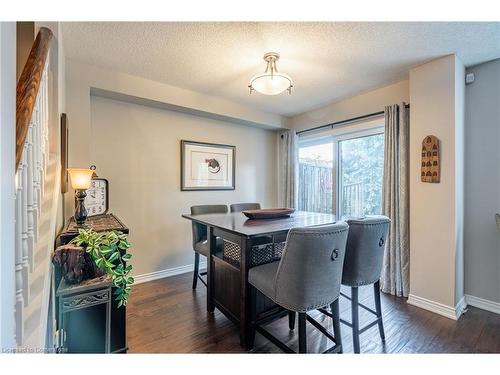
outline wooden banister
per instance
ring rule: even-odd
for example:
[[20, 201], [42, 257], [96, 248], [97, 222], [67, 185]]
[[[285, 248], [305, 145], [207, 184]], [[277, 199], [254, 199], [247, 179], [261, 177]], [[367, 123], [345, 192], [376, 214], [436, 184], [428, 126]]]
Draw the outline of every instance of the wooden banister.
[[16, 93], [16, 172], [19, 166], [31, 119], [46, 62], [51, 40], [53, 36], [52, 32], [49, 28], [41, 27], [35, 40], [24, 68], [17, 84]]

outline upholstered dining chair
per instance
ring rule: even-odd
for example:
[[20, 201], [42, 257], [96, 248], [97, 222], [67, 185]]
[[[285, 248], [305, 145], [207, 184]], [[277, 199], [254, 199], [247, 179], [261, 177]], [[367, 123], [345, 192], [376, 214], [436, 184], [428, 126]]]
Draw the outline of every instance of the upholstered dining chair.
[[[353, 219], [347, 220], [349, 227], [349, 234], [347, 240], [347, 245], [342, 278], [342, 284], [351, 287], [351, 297], [342, 293], [343, 296], [351, 300], [351, 304], [352, 318], [351, 323], [341, 320], [345, 324], [352, 328], [354, 353], [360, 353], [360, 334], [364, 332], [376, 324], [378, 324], [380, 337], [384, 341], [385, 337], [382, 318], [382, 314], [380, 298], [380, 280], [385, 245], [389, 230], [390, 219], [385, 216], [377, 215], [379, 216], [368, 216], [362, 219]], [[362, 304], [359, 303], [359, 299], [358, 286], [373, 284], [373, 288], [375, 305], [375, 311]], [[376, 316], [375, 320], [366, 326], [360, 329], [359, 324], [359, 307], [363, 308]]]
[[231, 204], [230, 207], [230, 212], [241, 212], [247, 210], [253, 210], [260, 209], [261, 207], [260, 203], [238, 203], [234, 204]]
[[[348, 229], [348, 225], [344, 221], [333, 224], [300, 228], [294, 228], [289, 231], [281, 260], [249, 269], [249, 282], [253, 287], [251, 295], [255, 305], [255, 294], [257, 290], [282, 307], [293, 313], [298, 313], [299, 343], [299, 353], [307, 353], [306, 326], [306, 320], [328, 337], [335, 344], [325, 352], [342, 352], [338, 301], [340, 289]], [[259, 332], [285, 352], [293, 352], [293, 350], [264, 329], [263, 325], [268, 319], [259, 321], [252, 311], [252, 325], [250, 335], [250, 347], [253, 346], [255, 332]], [[333, 336], [319, 323], [307, 314], [308, 311], [318, 309], [325, 306], [330, 306], [333, 312]]]
[[[194, 268], [192, 288], [196, 290], [198, 278], [205, 286], [207, 285], [201, 276], [205, 276], [207, 272], [199, 272], [200, 254], [208, 258], [209, 254], [209, 245], [207, 237], [207, 228], [205, 225], [192, 221], [193, 249], [195, 253]], [[227, 213], [228, 209], [226, 205], [198, 205], [194, 206], [191, 206], [191, 215], [209, 214], [218, 213]], [[216, 243], [217, 249], [222, 249], [223, 244], [221, 239], [217, 238]]]

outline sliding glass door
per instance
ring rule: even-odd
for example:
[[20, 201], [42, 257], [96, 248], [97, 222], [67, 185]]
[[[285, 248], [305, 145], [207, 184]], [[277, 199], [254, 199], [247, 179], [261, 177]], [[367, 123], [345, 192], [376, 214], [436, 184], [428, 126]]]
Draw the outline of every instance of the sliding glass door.
[[333, 134], [321, 138], [301, 140], [299, 151], [299, 210], [337, 214], [338, 217], [359, 217], [382, 213], [382, 187], [384, 152], [384, 139], [383, 128], [379, 123], [376, 127], [372, 124], [365, 129], [359, 126], [355, 130], [347, 128], [343, 131], [337, 131]]
[[333, 157], [334, 153], [333, 146], [333, 140], [329, 137], [325, 139], [314, 140], [310, 142], [302, 142], [299, 151], [299, 195], [298, 200], [299, 210], [322, 213], [332, 213], [334, 206], [333, 182], [334, 172], [334, 162]]
[[384, 133], [364, 135], [356, 135], [352, 138], [338, 139], [338, 184], [339, 190], [338, 210], [339, 216], [356, 217], [362, 217], [368, 215], [382, 214], [382, 186], [384, 155]]

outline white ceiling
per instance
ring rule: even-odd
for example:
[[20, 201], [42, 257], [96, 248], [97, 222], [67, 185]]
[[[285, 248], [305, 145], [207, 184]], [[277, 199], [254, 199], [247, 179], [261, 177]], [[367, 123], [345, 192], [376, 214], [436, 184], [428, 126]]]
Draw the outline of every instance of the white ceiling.
[[[63, 39], [66, 56], [73, 59], [239, 102], [265, 111], [288, 116], [303, 112], [319, 106], [406, 78], [410, 68], [440, 56], [456, 53], [467, 67], [500, 57], [500, 23], [452, 23], [448, 22], [380, 23], [357, 22], [353, 23], [239, 23], [189, 23], [167, 22], [144, 23], [102, 22], [77, 23], [63, 22]], [[247, 88], [250, 78], [264, 70], [263, 53], [276, 50], [281, 56], [277, 68], [293, 78], [295, 86], [291, 96], [285, 93], [272, 97], [255, 93], [250, 95]]]

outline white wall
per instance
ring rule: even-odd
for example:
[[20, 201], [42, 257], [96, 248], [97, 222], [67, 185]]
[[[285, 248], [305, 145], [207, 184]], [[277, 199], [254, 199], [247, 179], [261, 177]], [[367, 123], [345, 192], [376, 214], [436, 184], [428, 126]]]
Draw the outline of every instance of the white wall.
[[[273, 207], [276, 203], [276, 134], [272, 131], [245, 126], [157, 108], [91, 96], [90, 162], [97, 165], [99, 176], [107, 178], [110, 184], [110, 211], [118, 215], [131, 230], [130, 239], [132, 246], [134, 274], [138, 275], [193, 264], [191, 223], [181, 217], [181, 213], [189, 213], [189, 206], [197, 204], [227, 204], [237, 202], [261, 202], [262, 206]], [[180, 192], [180, 139], [236, 145], [236, 191]]]
[[0, 22], [0, 149], [0, 275], [0, 348], [15, 348], [15, 323], [14, 319], [15, 291], [14, 229], [15, 195], [15, 131], [16, 81], [16, 24], [12, 22]]
[[[455, 309], [462, 297], [463, 266], [461, 259], [462, 253], [463, 167], [463, 102], [464, 68], [456, 56], [450, 55], [430, 62], [410, 70], [410, 91], [411, 113], [410, 138], [410, 283], [410, 296], [408, 302], [443, 314], [455, 319]], [[421, 141], [428, 135], [435, 135], [440, 139], [441, 149], [441, 183], [424, 183], [420, 181]]]
[[329, 104], [317, 109], [306, 112], [289, 118], [287, 122], [288, 127], [299, 130], [327, 124], [342, 120], [377, 112], [382, 111], [386, 105], [395, 104], [409, 101], [409, 81], [405, 80], [349, 98]]
[[497, 303], [497, 310], [500, 305], [500, 232], [496, 227], [494, 219], [495, 213], [500, 212], [500, 59], [467, 69], [467, 71], [475, 74], [475, 82], [466, 86], [466, 118], [465, 171], [466, 175], [465, 189], [465, 294]]

